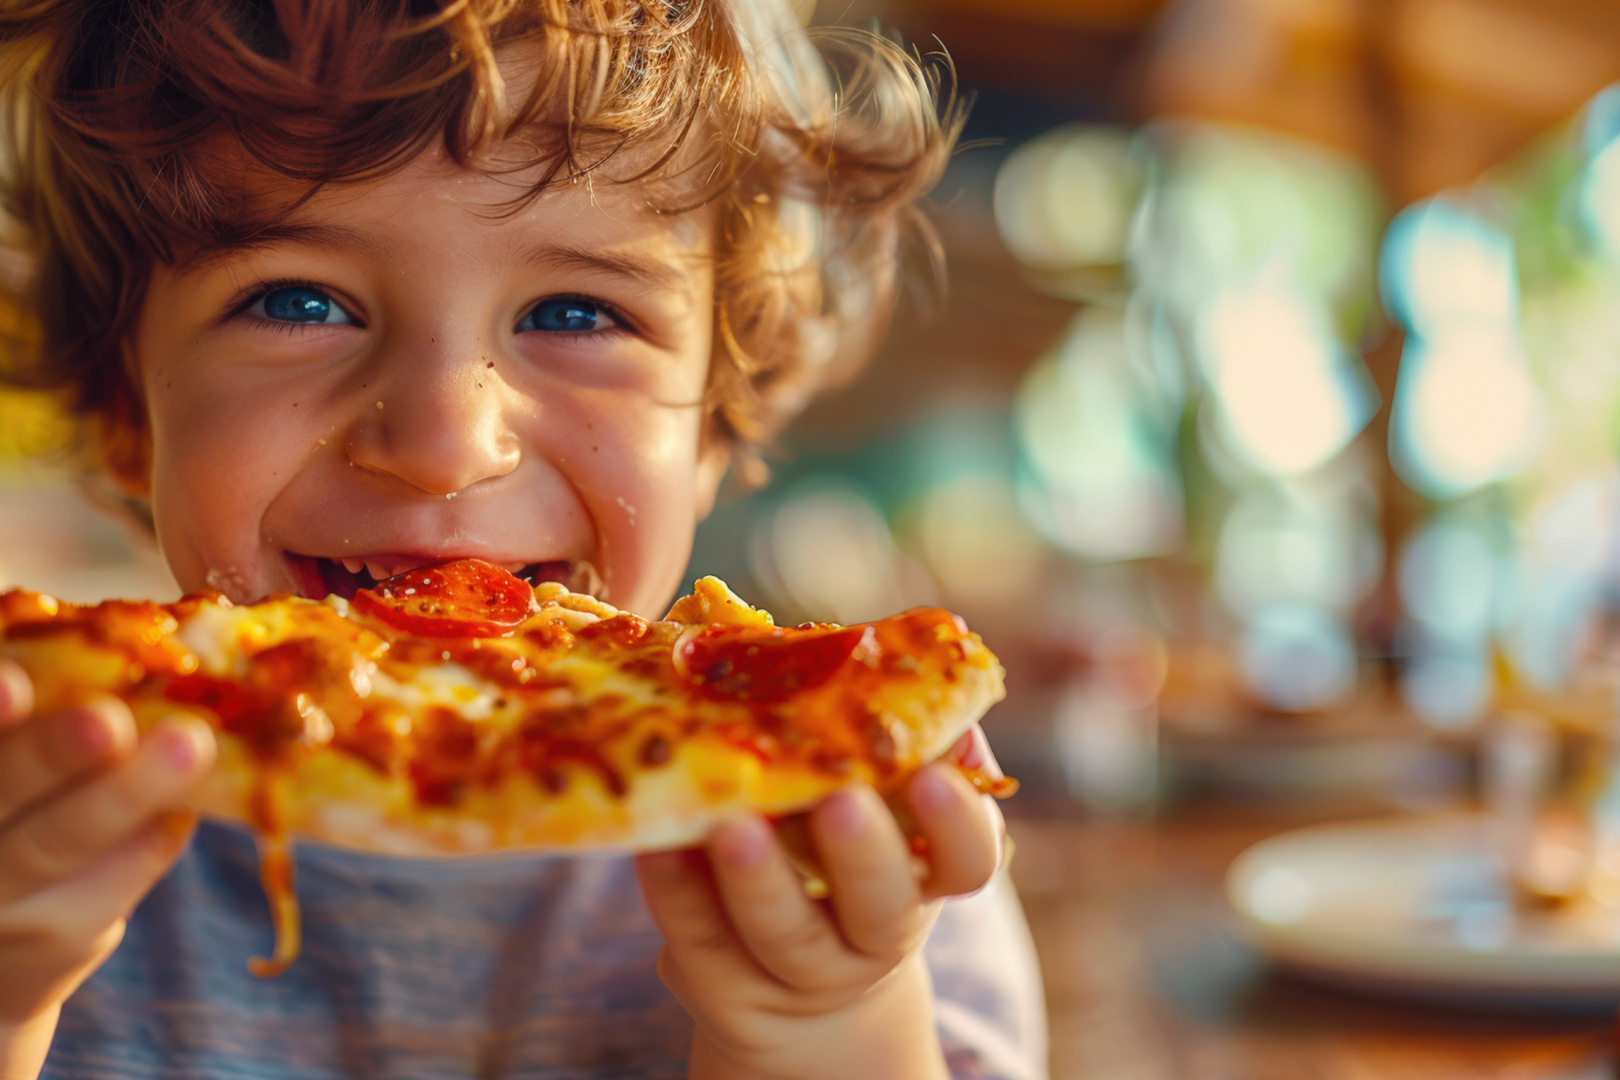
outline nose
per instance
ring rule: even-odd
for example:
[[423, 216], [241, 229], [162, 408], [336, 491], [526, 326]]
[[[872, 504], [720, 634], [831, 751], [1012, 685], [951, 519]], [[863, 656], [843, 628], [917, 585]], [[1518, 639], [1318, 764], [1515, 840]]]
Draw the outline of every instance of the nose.
[[348, 449], [350, 461], [369, 472], [394, 477], [423, 492], [441, 496], [455, 495], [479, 483], [511, 474], [518, 466], [522, 455], [519, 441], [506, 422], [504, 390], [473, 342], [459, 348], [435, 345], [408, 358], [394, 357], [385, 367], [394, 373], [364, 390], [361, 417], [350, 434]]

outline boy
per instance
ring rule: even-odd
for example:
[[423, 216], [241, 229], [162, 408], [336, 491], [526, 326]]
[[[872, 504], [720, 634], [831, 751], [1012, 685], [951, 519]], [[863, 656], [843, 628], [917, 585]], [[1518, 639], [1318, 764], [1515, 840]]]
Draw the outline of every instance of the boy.
[[[723, 473], [782, 420], [830, 367], [867, 348], [887, 312], [899, 226], [952, 144], [957, 119], [913, 62], [880, 41], [839, 47], [844, 99], [835, 115], [824, 68], [784, 9], [768, 3], [278, 0], [8, 0], [0, 25], [11, 129], [8, 205], [30, 265], [10, 311], [17, 374], [65, 389], [95, 435], [106, 471], [148, 520], [180, 585], [249, 600], [278, 590], [320, 596], [449, 556], [480, 556], [537, 578], [584, 582], [619, 607], [654, 615], [668, 602]], [[127, 712], [111, 702], [59, 716], [30, 716], [27, 679], [6, 667], [0, 691], [0, 1077], [461, 1076], [780, 1078], [1036, 1077], [1042, 1074], [1038, 987], [1020, 915], [1002, 886], [941, 910], [938, 899], [981, 889], [997, 865], [1001, 822], [951, 768], [925, 769], [906, 794], [934, 854], [928, 878], [915, 883], [895, 821], [869, 788], [849, 788], [815, 810], [811, 827], [834, 889], [826, 906], [808, 901], [764, 820], [730, 822], [698, 853], [410, 862], [306, 846], [299, 861], [307, 946], [299, 964], [278, 980], [254, 981], [240, 965], [265, 927], [247, 838], [226, 826], [194, 823], [175, 808], [212, 759], [209, 731], [180, 719], [137, 741]], [[962, 752], [990, 761], [979, 734]]]

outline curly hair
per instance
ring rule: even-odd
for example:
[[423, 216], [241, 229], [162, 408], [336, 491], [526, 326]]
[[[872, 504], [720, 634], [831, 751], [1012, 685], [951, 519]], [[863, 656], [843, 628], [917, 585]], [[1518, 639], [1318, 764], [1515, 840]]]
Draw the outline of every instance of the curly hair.
[[[509, 140], [521, 135], [541, 178], [513, 199], [517, 210], [554, 182], [673, 179], [692, 197], [665, 213], [717, 202], [721, 224], [716, 259], [715, 347], [706, 399], [708, 429], [758, 470], [757, 450], [816, 389], [852, 371], [871, 350], [892, 306], [899, 245], [910, 239], [938, 258], [916, 201], [939, 179], [965, 112], [943, 58], [920, 58], [886, 37], [858, 30], [803, 31], [781, 0], [0, 0], [0, 196], [7, 258], [0, 265], [0, 380], [60, 392], [111, 470], [144, 470], [145, 414], [122, 355], [154, 266], [251, 240], [324, 185], [372, 179], [401, 167], [438, 141], [461, 167], [493, 169], [482, 152], [501, 145], [501, 172], [511, 169]], [[502, 73], [508, 57], [538, 73], [517, 101]], [[266, 176], [294, 194], [271, 206], [261, 193]]]

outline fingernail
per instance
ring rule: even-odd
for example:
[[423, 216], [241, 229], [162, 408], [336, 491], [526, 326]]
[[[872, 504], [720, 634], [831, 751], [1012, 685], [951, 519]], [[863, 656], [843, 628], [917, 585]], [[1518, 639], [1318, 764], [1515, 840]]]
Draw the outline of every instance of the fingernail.
[[869, 816], [855, 788], [846, 788], [837, 792], [825, 800], [819, 813], [824, 827], [836, 835], [853, 837], [865, 832], [869, 824]]
[[25, 672], [17, 665], [8, 662], [0, 664], [0, 720], [20, 720], [32, 711], [33, 703], [32, 685]]
[[743, 818], [729, 823], [722, 827], [715, 839], [713, 847], [716, 857], [726, 864], [738, 869], [750, 869], [764, 862], [774, 841], [769, 828], [763, 821], [753, 818]]
[[73, 723], [72, 738], [82, 753], [92, 758], [99, 758], [108, 754], [113, 747], [114, 737], [106, 716], [101, 711], [94, 709], [86, 709], [78, 713]]
[[956, 793], [940, 770], [935, 767], [929, 767], [920, 771], [910, 785], [909, 797], [914, 809], [923, 814], [933, 814], [945, 810], [956, 798]]
[[153, 736], [158, 742], [158, 750], [168, 766], [176, 772], [188, 773], [194, 770], [202, 755], [196, 735], [179, 722], [167, 722], [154, 731]]
[[955, 760], [964, 767], [971, 769], [979, 769], [992, 780], [1004, 779], [1004, 773], [995, 757], [981, 726], [975, 724], [963, 737], [967, 745]]

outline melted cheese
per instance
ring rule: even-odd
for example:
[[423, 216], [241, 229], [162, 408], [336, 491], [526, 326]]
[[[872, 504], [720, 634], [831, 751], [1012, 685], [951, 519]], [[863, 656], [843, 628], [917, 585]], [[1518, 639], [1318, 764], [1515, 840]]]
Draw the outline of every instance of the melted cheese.
[[693, 843], [723, 814], [744, 808], [772, 814], [793, 813], [852, 779], [892, 788], [923, 762], [940, 755], [1000, 692], [1000, 667], [976, 637], [945, 611], [919, 610], [863, 627], [777, 627], [768, 615], [741, 602], [717, 579], [705, 579], [661, 621], [651, 623], [553, 585], [541, 586], [529, 616], [505, 637], [425, 637], [405, 632], [336, 598], [320, 603], [285, 597], [237, 607], [218, 597], [190, 597], [174, 605], [110, 604], [84, 609], [19, 592], [0, 594], [0, 652], [22, 661], [53, 708], [105, 691], [129, 700], [144, 727], [181, 706], [209, 719], [221, 733], [221, 758], [202, 802], [249, 818], [264, 839], [263, 876], [279, 932], [276, 954], [256, 968], [265, 975], [284, 968], [297, 951], [297, 913], [287, 835], [290, 829], [380, 850], [470, 852], [520, 845], [661, 847]]

